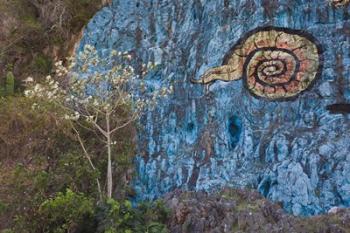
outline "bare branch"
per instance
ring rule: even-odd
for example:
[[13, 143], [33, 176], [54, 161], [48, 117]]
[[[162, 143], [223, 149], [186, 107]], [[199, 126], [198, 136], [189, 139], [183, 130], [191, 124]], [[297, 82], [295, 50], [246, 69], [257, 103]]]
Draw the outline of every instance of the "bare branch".
[[[72, 123], [71, 121], [71, 126], [75, 133], [81, 147], [83, 151], [85, 156], [89, 163], [91, 167], [94, 171], [97, 171], [96, 167], [95, 167], [89, 154], [87, 151], [82, 139], [79, 132]], [[102, 199], [102, 192], [100, 182], [98, 178], [96, 178], [97, 185], [98, 191], [100, 198], [101, 201]]]
[[111, 130], [111, 134], [118, 130], [119, 130], [125, 127], [131, 123], [132, 122], [136, 120], [138, 116], [138, 114], [134, 114], [128, 121], [123, 124], [119, 126], [117, 126]]

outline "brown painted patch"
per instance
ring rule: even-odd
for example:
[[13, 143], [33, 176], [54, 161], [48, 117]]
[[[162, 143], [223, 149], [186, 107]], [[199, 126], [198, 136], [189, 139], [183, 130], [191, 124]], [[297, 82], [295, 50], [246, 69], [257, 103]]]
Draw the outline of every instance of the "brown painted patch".
[[325, 108], [332, 114], [346, 114], [350, 113], [350, 104], [348, 103], [339, 103], [335, 104], [329, 105]]
[[274, 17], [275, 13], [279, 6], [278, 0], [262, 0], [262, 3], [261, 3], [264, 10], [264, 14], [267, 18], [272, 19]]

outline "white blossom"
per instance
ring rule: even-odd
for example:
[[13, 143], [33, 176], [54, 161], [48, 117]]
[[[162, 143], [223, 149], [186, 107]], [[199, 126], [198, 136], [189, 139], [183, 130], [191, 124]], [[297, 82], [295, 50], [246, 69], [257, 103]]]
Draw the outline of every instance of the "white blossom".
[[34, 82], [34, 79], [32, 77], [28, 77], [22, 81], [25, 81], [23, 82], [29, 83]]

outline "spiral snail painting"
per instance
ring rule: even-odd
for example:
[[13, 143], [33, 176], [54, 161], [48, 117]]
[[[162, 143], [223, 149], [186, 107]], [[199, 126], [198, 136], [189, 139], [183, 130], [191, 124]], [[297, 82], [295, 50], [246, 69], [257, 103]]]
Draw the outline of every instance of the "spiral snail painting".
[[315, 38], [310, 34], [303, 31], [284, 28], [272, 27], [266, 27], [262, 28], [258, 28], [248, 33], [244, 38], [240, 39], [225, 57], [222, 66], [210, 69], [206, 72], [197, 80], [191, 80], [195, 83], [207, 84], [216, 80], [231, 81], [243, 79], [245, 86], [253, 95], [273, 100], [288, 99], [296, 96], [310, 87], [320, 74], [322, 67], [321, 47]]
[[338, 7], [342, 7], [347, 5], [350, 4], [350, 0], [330, 0], [330, 2], [333, 6]]

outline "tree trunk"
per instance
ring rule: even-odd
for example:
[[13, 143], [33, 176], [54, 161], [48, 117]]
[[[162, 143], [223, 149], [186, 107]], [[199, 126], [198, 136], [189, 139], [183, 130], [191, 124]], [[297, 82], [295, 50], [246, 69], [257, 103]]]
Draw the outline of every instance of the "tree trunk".
[[107, 176], [107, 197], [110, 198], [112, 197], [113, 179], [112, 176], [112, 169], [111, 152], [112, 154], [111, 147], [112, 143], [111, 142], [110, 122], [110, 118], [109, 120], [110, 115], [107, 112], [106, 116], [107, 132], [107, 140], [108, 158]]

